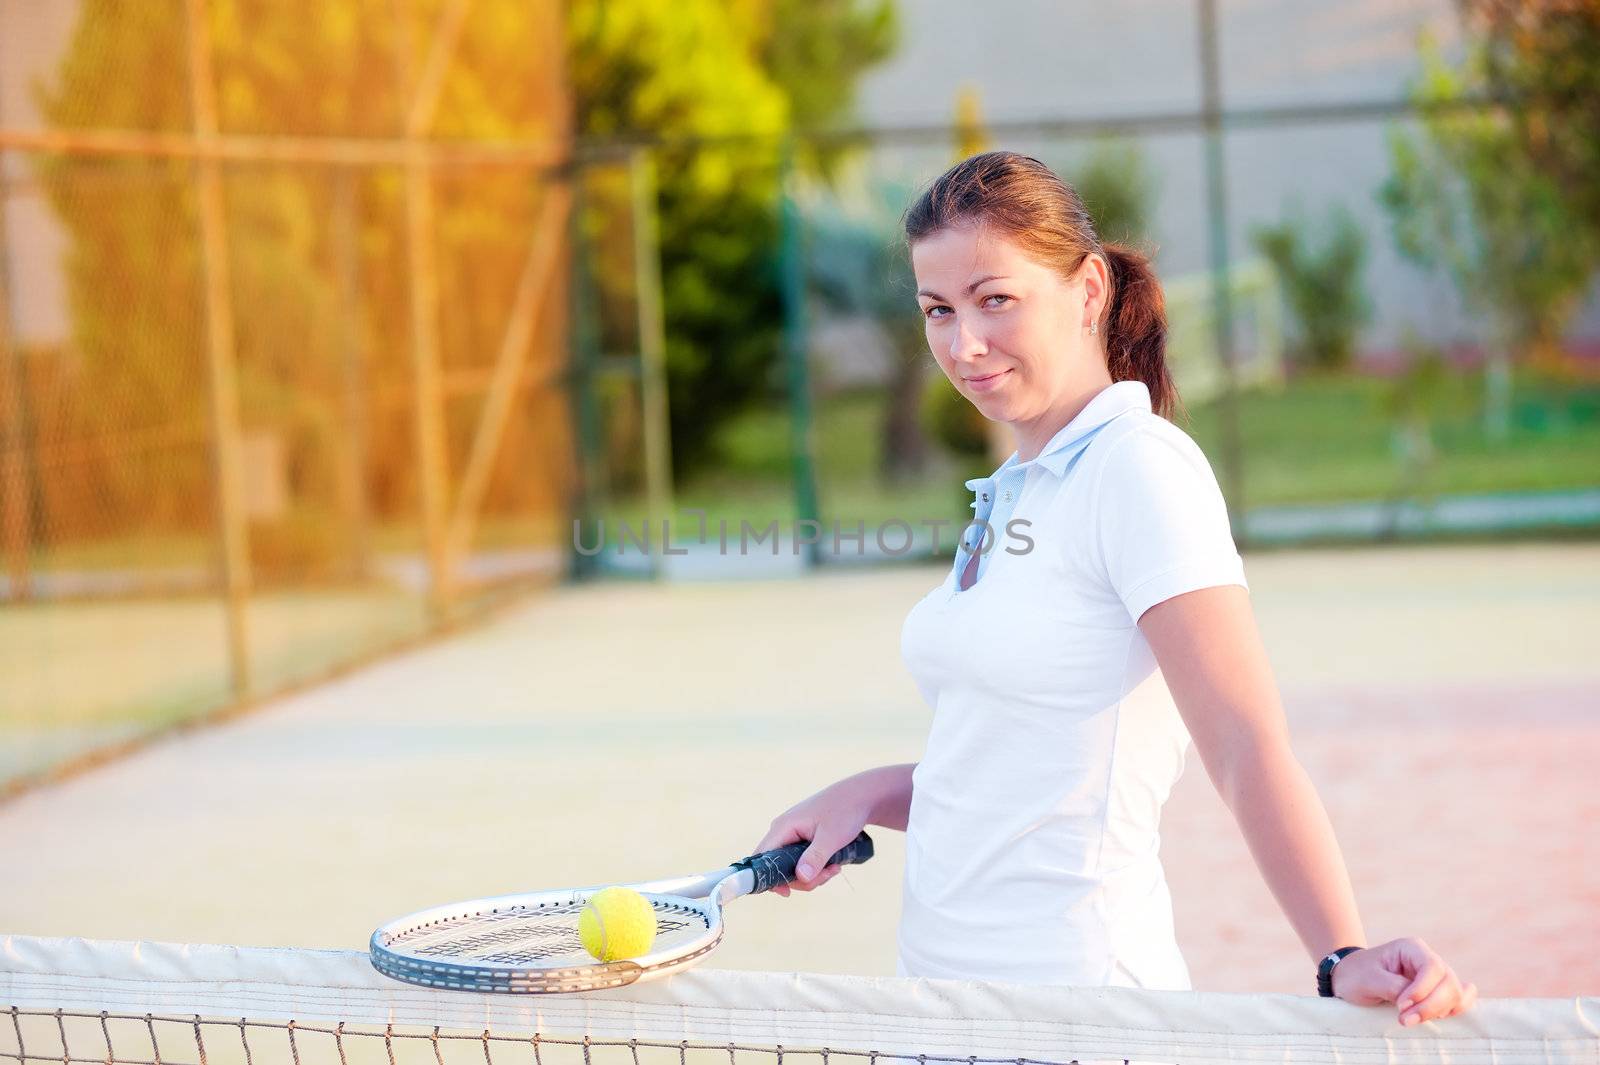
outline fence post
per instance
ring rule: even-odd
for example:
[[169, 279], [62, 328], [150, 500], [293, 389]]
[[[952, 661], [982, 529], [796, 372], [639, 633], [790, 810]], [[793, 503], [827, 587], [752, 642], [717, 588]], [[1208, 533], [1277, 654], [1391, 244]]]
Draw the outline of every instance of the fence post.
[[[793, 136], [786, 136], [783, 142], [779, 176], [782, 222], [780, 250], [780, 288], [783, 307], [783, 336], [791, 414], [791, 448], [796, 504], [796, 537], [801, 523], [818, 521], [819, 507], [815, 480], [814, 439], [806, 335], [806, 283], [802, 223], [792, 187], [796, 179]], [[815, 567], [820, 561], [819, 544], [813, 541], [806, 546], [806, 566]]]
[[434, 232], [431, 174], [419, 150], [406, 165], [406, 223], [411, 317], [413, 389], [413, 415], [417, 448], [419, 500], [429, 575], [429, 606], [436, 623], [448, 616], [451, 582], [446, 516], [448, 481], [443, 396], [437, 330], [438, 294], [432, 237]]
[[1200, 0], [1202, 112], [1206, 151], [1206, 186], [1209, 210], [1209, 242], [1217, 351], [1222, 364], [1224, 383], [1222, 407], [1223, 434], [1222, 479], [1236, 541], [1243, 545], [1245, 538], [1245, 476], [1241, 441], [1234, 323], [1229, 275], [1230, 264], [1226, 178], [1218, 50], [1216, 0]]
[[417, 439], [419, 493], [425, 548], [429, 564], [429, 607], [436, 624], [449, 620], [454, 584], [448, 517], [450, 495], [446, 419], [438, 334], [439, 298], [434, 239], [433, 173], [426, 155], [424, 140], [434, 116], [449, 63], [459, 42], [469, 5], [467, 0], [450, 0], [439, 14], [421, 72], [413, 75], [404, 42], [399, 60], [410, 100], [403, 131], [406, 145], [405, 187], [414, 387], [413, 408]]
[[668, 518], [673, 505], [669, 397], [665, 361], [665, 347], [657, 224], [657, 198], [655, 165], [648, 149], [640, 148], [630, 154], [630, 168], [637, 317], [641, 368], [640, 380], [648, 519], [660, 524], [663, 539], [652, 570], [660, 576], [665, 552], [671, 545], [667, 542]]
[[565, 376], [576, 431], [573, 440], [576, 474], [569, 503], [572, 543], [569, 554], [571, 574], [575, 580], [591, 579], [602, 571], [603, 541], [600, 554], [590, 555], [578, 551], [580, 537], [599, 536], [606, 459], [596, 389], [600, 357], [594, 294], [589, 270], [590, 250], [584, 223], [588, 204], [583, 192], [584, 165], [576, 156], [571, 164], [572, 204], [567, 220], [572, 260], [572, 280], [569, 295], [573, 336]]
[[[197, 162], [198, 195], [206, 301], [209, 403], [216, 477], [217, 506], [233, 696], [243, 699], [251, 688], [247, 616], [251, 579], [241, 464], [239, 400], [225, 213], [220, 161], [214, 153], [202, 151]], [[187, 18], [190, 93], [196, 137], [203, 148], [214, 145], [219, 131], [205, 0], [187, 0]]]
[[336, 434], [338, 498], [350, 536], [350, 575], [363, 580], [368, 577], [371, 565], [371, 529], [366, 487], [369, 430], [366, 393], [367, 389], [366, 362], [360, 317], [362, 312], [359, 237], [360, 224], [354, 174], [348, 167], [340, 167], [334, 172], [333, 245], [338, 287], [339, 342], [342, 368], [340, 398], [343, 430]]
[[11, 333], [11, 310], [9, 260], [10, 250], [5, 216], [8, 192], [7, 158], [4, 152], [0, 152], [0, 549], [4, 554], [11, 602], [25, 602], [32, 598], [30, 555], [32, 531], [32, 501], [26, 459], [28, 441], [22, 371]]

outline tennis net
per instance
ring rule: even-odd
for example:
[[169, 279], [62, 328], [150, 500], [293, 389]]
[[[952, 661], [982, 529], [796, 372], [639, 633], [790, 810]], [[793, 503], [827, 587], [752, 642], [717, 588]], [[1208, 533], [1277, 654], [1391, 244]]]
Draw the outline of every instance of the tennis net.
[[5, 936], [0, 948], [0, 1065], [621, 1065], [1063, 1065], [1070, 1062], [1283, 1062], [1328, 1063], [1444, 1062], [1477, 1065], [1600, 1062], [1600, 998], [1484, 1000], [1461, 1017], [1402, 1029], [1389, 1008], [1364, 1008], [1311, 996], [1131, 990], [700, 969], [633, 987], [573, 995], [489, 995], [415, 988], [378, 975], [362, 952], [99, 941]]

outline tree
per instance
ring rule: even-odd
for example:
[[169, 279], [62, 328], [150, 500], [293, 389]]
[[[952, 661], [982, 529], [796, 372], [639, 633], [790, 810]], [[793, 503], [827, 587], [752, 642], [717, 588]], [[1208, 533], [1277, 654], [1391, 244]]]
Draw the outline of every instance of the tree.
[[1484, 81], [1496, 97], [1507, 101], [1513, 126], [1522, 147], [1534, 164], [1555, 183], [1575, 214], [1593, 228], [1600, 228], [1600, 131], [1600, 5], [1588, 0], [1457, 0], [1464, 18], [1482, 40]]
[[[893, 21], [889, 0], [863, 7], [848, 0], [620, 0], [566, 6], [552, 0], [475, 0], [445, 77], [431, 137], [466, 140], [538, 140], [565, 131], [564, 95], [552, 72], [568, 69], [579, 134], [755, 138], [719, 149], [663, 149], [660, 204], [669, 378], [681, 401], [672, 408], [679, 469], [701, 459], [715, 425], [760, 391], [778, 350], [776, 141], [796, 123], [838, 116], [864, 66], [887, 53]], [[203, 387], [204, 317], [193, 170], [187, 161], [46, 158], [38, 174], [71, 243], [66, 266], [81, 394], [97, 398], [70, 411], [72, 437], [114, 442], [133, 430], [192, 432], [181, 461], [127, 462], [110, 446], [75, 479], [76, 511], [42, 516], [54, 529], [200, 528], [210, 521]], [[270, 418], [284, 435], [296, 505], [326, 504], [336, 493], [330, 453], [349, 429], [340, 406], [343, 322], [353, 317], [371, 383], [410, 381], [404, 182], [398, 169], [229, 164], [226, 188], [241, 401], [247, 426]], [[258, 0], [207, 0], [220, 126], [224, 134], [389, 137], [399, 134], [445, 0], [325, 0], [308, 8]], [[441, 169], [434, 178], [442, 359], [447, 371], [480, 368], [497, 347], [546, 183], [526, 168]], [[190, 123], [184, 7], [84, 0], [59, 70], [35, 91], [43, 115], [55, 126], [186, 132]], [[373, 404], [366, 477], [375, 513], [408, 516], [417, 490], [411, 417], [391, 386]], [[543, 452], [559, 446], [549, 399], [514, 422], [504, 449]], [[452, 455], [470, 446], [474, 412], [454, 400], [446, 421]], [[527, 476], [497, 479], [488, 499], [510, 502], [553, 487]], [[359, 277], [359, 307], [340, 303], [342, 261]], [[787, 40], [849, 31], [858, 36], [837, 50]], [[551, 33], [555, 11], [568, 6], [567, 40]], [[347, 216], [352, 239], [341, 249], [337, 219]]]
[[1352, 362], [1361, 326], [1370, 320], [1371, 308], [1363, 289], [1362, 278], [1366, 255], [1366, 238], [1348, 210], [1341, 207], [1331, 212], [1324, 223], [1326, 237], [1320, 247], [1313, 244], [1312, 223], [1297, 209], [1279, 224], [1254, 228], [1251, 239], [1277, 272], [1283, 296], [1297, 331], [1290, 343], [1294, 358], [1303, 365], [1320, 370], [1341, 370]]
[[902, 182], [878, 179], [868, 186], [868, 217], [863, 218], [824, 208], [812, 209], [808, 220], [807, 271], [812, 289], [827, 305], [845, 314], [871, 318], [883, 331], [892, 364], [881, 430], [879, 475], [886, 484], [895, 485], [913, 480], [926, 466], [928, 447], [918, 416], [928, 360], [924, 331], [914, 297], [915, 286], [898, 217], [917, 192]]
[[[96, 161], [48, 156], [39, 177], [71, 244], [65, 262], [81, 403], [62, 430], [105, 449], [81, 468], [95, 507], [49, 515], [62, 534], [203, 528], [212, 521], [209, 463], [205, 453], [204, 301], [192, 163], [157, 158]], [[361, 339], [367, 382], [392, 385], [410, 380], [402, 177], [395, 168], [238, 164], [224, 170], [240, 401], [245, 427], [267, 425], [281, 434], [297, 515], [314, 515], [334, 509], [335, 449], [350, 429], [341, 406], [344, 320]], [[305, 10], [261, 0], [210, 0], [206, 5], [220, 131], [227, 134], [392, 137], [405, 125], [407, 71], [420, 69], [441, 4], [384, 0], [330, 0]], [[69, 45], [52, 77], [34, 88], [41, 112], [53, 126], [185, 132], [191, 128], [184, 7], [84, 0]], [[496, 347], [543, 189], [524, 169], [455, 171], [435, 178], [443, 359], [449, 367], [481, 362]], [[538, 139], [565, 125], [549, 72], [548, 5], [482, 0], [463, 27], [430, 134], [442, 137]], [[405, 402], [387, 402], [371, 389], [367, 481], [372, 508], [382, 514], [411, 514], [416, 482], [412, 425]], [[131, 462], [117, 446], [126, 436], [182, 429], [186, 443]], [[510, 504], [550, 491], [533, 477], [499, 481], [490, 500]], [[542, 429], [532, 416], [514, 421], [506, 448], [537, 447]], [[341, 259], [359, 279], [358, 307], [341, 306]], [[451, 448], [459, 454], [473, 428], [471, 418], [448, 418]]]
[[720, 0], [610, 0], [603, 4], [574, 5], [570, 25], [571, 72], [579, 133], [592, 137], [649, 135], [666, 138], [731, 138], [724, 145], [667, 144], [658, 150], [660, 237], [668, 386], [674, 472], [681, 475], [707, 460], [717, 426], [768, 392], [781, 351], [782, 304], [776, 265], [779, 245], [780, 137], [801, 126], [814, 127], [846, 116], [856, 82], [867, 67], [889, 54], [895, 29], [891, 0], [878, 0], [863, 10], [852, 0], [753, 0], [731, 5]]
[[1421, 136], [1414, 137], [1395, 127], [1390, 133], [1391, 173], [1377, 194], [1392, 218], [1394, 239], [1401, 252], [1419, 264], [1444, 271], [1453, 280], [1466, 305], [1483, 313], [1488, 323], [1486, 374], [1486, 419], [1491, 436], [1502, 437], [1508, 430], [1512, 362], [1554, 350], [1587, 288], [1596, 263], [1596, 235], [1574, 211], [1554, 178], [1524, 149], [1510, 111], [1502, 106], [1461, 106], [1483, 95], [1487, 83], [1485, 47], [1481, 41], [1469, 41], [1466, 59], [1458, 70], [1445, 64], [1430, 38], [1422, 41], [1423, 75], [1413, 95], [1425, 108]]

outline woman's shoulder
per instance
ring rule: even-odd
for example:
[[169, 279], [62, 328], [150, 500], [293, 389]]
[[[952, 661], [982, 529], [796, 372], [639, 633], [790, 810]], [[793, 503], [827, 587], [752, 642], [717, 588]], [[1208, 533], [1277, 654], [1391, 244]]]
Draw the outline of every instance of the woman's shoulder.
[[1115, 419], [1104, 427], [1084, 458], [1093, 457], [1097, 480], [1105, 477], [1146, 479], [1165, 476], [1202, 475], [1204, 480], [1215, 481], [1209, 462], [1196, 441], [1178, 425], [1148, 410], [1133, 410]]
[[1136, 525], [1159, 514], [1165, 520], [1209, 519], [1226, 510], [1219, 483], [1201, 448], [1181, 427], [1147, 410], [1132, 410], [1105, 424], [1082, 454], [1051, 505], [1050, 516], [1064, 526], [1092, 539], [1102, 526]]

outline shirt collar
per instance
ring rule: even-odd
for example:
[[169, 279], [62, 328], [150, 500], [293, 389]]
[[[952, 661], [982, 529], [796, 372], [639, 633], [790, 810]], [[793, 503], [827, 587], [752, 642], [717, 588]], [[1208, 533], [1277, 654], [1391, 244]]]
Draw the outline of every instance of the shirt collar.
[[1111, 384], [1095, 395], [1079, 414], [1053, 436], [1033, 461], [1017, 462], [1019, 451], [1014, 451], [996, 472], [995, 477], [1010, 468], [1027, 466], [1034, 462], [1058, 477], [1062, 476], [1075, 452], [1074, 447], [1114, 418], [1131, 410], [1152, 410], [1147, 386], [1142, 381], [1126, 380]]

